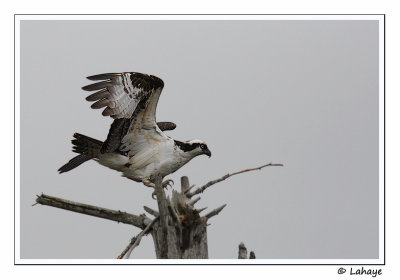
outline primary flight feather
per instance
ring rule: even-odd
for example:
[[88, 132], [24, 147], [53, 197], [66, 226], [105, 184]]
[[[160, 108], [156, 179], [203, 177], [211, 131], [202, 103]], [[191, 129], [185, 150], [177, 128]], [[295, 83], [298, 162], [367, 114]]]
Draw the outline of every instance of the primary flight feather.
[[[103, 142], [78, 133], [74, 133], [73, 146], [73, 151], [80, 154], [57, 170], [61, 173], [69, 171], [92, 158], [102, 165], [121, 172], [123, 176], [138, 182], [143, 182], [146, 186], [154, 187], [155, 174], [164, 177], [174, 172], [198, 155], [206, 154], [210, 157], [211, 153], [205, 142], [199, 140], [183, 141], [174, 140], [162, 131], [175, 129], [175, 124], [170, 122], [156, 122], [156, 108], [164, 83], [161, 79], [155, 76], [134, 72], [125, 72], [123, 73], [108, 73], [86, 77], [90, 80], [100, 81], [82, 88], [83, 90], [96, 92], [88, 96], [86, 100], [94, 102], [91, 107], [95, 109], [105, 108], [102, 113], [105, 116], [111, 116], [114, 120], [110, 128], [107, 139]], [[166, 186], [172, 180], [167, 180], [162, 185]]]

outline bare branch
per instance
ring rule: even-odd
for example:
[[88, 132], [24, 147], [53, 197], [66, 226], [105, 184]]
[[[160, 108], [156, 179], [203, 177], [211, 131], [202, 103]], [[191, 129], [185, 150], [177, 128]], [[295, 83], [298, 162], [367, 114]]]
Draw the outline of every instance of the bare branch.
[[200, 213], [208, 208], [209, 207], [203, 207], [205, 208], [195, 209], [197, 213]]
[[150, 214], [156, 217], [159, 216], [159, 212], [146, 206], [143, 206], [144, 210]]
[[117, 210], [113, 210], [81, 203], [76, 202], [63, 199], [43, 194], [37, 197], [36, 202], [40, 204], [54, 207], [79, 213], [93, 216], [132, 225], [144, 229], [151, 221], [147, 217], [143, 216], [139, 216], [131, 214]]
[[188, 203], [191, 207], [192, 206], [196, 203], [202, 198], [200, 197], [198, 197], [194, 199]]
[[187, 190], [189, 187], [190, 186], [188, 177], [186, 176], [182, 176], [181, 179], [181, 193], [183, 193], [187, 192]]
[[210, 181], [201, 187], [197, 189], [192, 193], [189, 193], [185, 195], [189, 198], [190, 198], [193, 196], [203, 192], [206, 189], [215, 184], [225, 180], [230, 177], [236, 175], [247, 172], [256, 170], [260, 170], [263, 168], [270, 166], [283, 166], [283, 164], [277, 164], [270, 163], [254, 168], [250, 168], [239, 171], [229, 174], [229, 173], [225, 175], [220, 178]]
[[185, 196], [187, 194], [189, 194], [189, 192], [197, 185], [193, 185], [189, 187], [189, 188], [184, 191]]
[[132, 238], [130, 243], [124, 250], [117, 258], [117, 259], [121, 259], [125, 257], [125, 258], [129, 258], [134, 248], [138, 246], [140, 243], [142, 237], [149, 232], [153, 225], [158, 219], [158, 217], [157, 217], [151, 221], [146, 227], [143, 231], [142, 231], [136, 236]]
[[225, 204], [213, 210], [204, 216], [207, 219], [209, 219], [214, 216], [219, 214], [227, 204]]

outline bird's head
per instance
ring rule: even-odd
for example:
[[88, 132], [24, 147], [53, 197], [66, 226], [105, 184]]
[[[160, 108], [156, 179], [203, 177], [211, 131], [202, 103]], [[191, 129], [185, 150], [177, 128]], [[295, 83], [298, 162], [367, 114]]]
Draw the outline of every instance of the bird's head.
[[185, 153], [189, 155], [192, 158], [196, 156], [204, 154], [209, 156], [210, 158], [211, 156], [211, 152], [208, 148], [207, 144], [203, 141], [199, 140], [193, 140], [182, 142], [175, 140], [175, 144]]
[[210, 157], [211, 157], [211, 152], [208, 148], [207, 144], [203, 141], [199, 140], [192, 140], [187, 142], [189, 143], [194, 147], [194, 151], [196, 151], [198, 155], [204, 154]]

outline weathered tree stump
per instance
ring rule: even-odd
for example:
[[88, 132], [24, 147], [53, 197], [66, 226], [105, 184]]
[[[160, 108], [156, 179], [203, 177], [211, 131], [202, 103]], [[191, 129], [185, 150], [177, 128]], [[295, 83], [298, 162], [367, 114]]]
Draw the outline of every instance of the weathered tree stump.
[[207, 220], [221, 211], [225, 205], [202, 217], [200, 216], [200, 212], [205, 209], [197, 209], [193, 206], [200, 198], [191, 200], [187, 195], [189, 188], [189, 179], [185, 176], [181, 178], [181, 191], [172, 190], [172, 198], [165, 197], [165, 193], [161, 188], [161, 178], [157, 178], [156, 183], [156, 193], [159, 210], [159, 221], [154, 224], [152, 234], [157, 258], [180, 259], [208, 259], [207, 234]]
[[[239, 247], [238, 250], [238, 259], [246, 259], [248, 258], [247, 253], [247, 249], [244, 244], [245, 243], [241, 242], [238, 247]], [[256, 259], [256, 257], [254, 251], [251, 251], [249, 257], [249, 259]]]

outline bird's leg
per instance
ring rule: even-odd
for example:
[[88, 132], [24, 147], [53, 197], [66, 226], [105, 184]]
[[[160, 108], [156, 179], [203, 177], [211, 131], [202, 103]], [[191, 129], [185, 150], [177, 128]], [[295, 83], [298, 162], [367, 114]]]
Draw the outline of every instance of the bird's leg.
[[[152, 182], [151, 181], [149, 177], [145, 177], [147, 178], [142, 179], [142, 182], [145, 186], [150, 187], [155, 189], [155, 184]], [[170, 179], [168, 179], [163, 182], [162, 182], [161, 186], [164, 188], [167, 188], [169, 186], [173, 187], [174, 181]], [[155, 190], [152, 194], [152, 198], [155, 199]]]
[[146, 186], [148, 187], [155, 188], [155, 184], [152, 182], [151, 182], [149, 177], [145, 177], [147, 178], [142, 179], [142, 183]]
[[[147, 178], [142, 179], [142, 183], [146, 186], [148, 187], [155, 188], [155, 184], [151, 181], [149, 177], [145, 177]], [[173, 187], [172, 186], [174, 185], [174, 181], [170, 179], [166, 179], [168, 180], [163, 181], [161, 185], [163, 188], [167, 188], [169, 186]]]
[[[152, 182], [151, 182], [149, 177], [142, 179], [142, 182], [145, 186], [150, 187], [154, 189], [155, 189], [155, 184]], [[156, 200], [155, 195], [156, 195], [155, 191], [153, 191], [152, 196], [153, 199]]]

